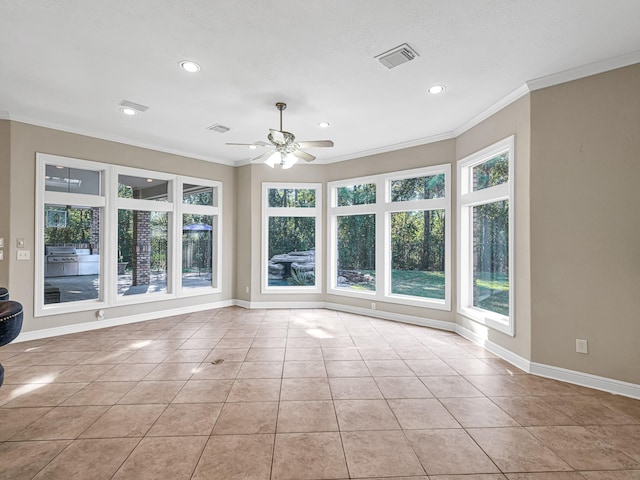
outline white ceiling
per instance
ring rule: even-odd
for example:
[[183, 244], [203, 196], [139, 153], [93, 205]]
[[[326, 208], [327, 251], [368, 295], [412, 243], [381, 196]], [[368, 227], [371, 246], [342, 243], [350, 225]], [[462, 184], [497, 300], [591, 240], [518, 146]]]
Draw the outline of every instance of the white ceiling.
[[[627, 64], [640, 59], [640, 1], [636, 0], [236, 0], [0, 0], [0, 110], [3, 117], [229, 164], [238, 164], [260, 153], [224, 143], [265, 141], [269, 128], [278, 128], [277, 100], [287, 102], [283, 129], [293, 132], [298, 140], [333, 139], [334, 149], [308, 149], [324, 163], [449, 137], [528, 81], [621, 56]], [[419, 52], [419, 58], [390, 71], [373, 57], [405, 42]], [[123, 98], [150, 107], [133, 118], [121, 115], [118, 104]], [[177, 67], [183, 59], [195, 60], [203, 67], [199, 74], [188, 74]], [[447, 91], [437, 97], [426, 93], [427, 86], [444, 83]], [[232, 129], [223, 135], [205, 129], [218, 122]], [[316, 126], [321, 121], [331, 122], [326, 130]]]

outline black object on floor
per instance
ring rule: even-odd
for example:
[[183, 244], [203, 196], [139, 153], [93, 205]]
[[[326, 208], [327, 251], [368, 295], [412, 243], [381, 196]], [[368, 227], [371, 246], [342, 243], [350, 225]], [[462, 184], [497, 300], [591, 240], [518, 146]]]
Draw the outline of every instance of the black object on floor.
[[[0, 346], [6, 345], [15, 339], [18, 335], [20, 333], [23, 321], [23, 307], [19, 302], [7, 300], [9, 301], [0, 301]], [[4, 369], [0, 363], [0, 387], [4, 380]]]

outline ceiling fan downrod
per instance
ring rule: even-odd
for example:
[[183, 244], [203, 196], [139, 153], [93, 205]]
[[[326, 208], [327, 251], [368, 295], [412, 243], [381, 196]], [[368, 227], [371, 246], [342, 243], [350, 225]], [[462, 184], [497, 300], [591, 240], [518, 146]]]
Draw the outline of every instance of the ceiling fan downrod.
[[280, 113], [280, 129], [281, 133], [283, 131], [282, 122], [282, 113], [287, 107], [286, 103], [281, 102], [277, 102], [276, 105], [276, 106]]

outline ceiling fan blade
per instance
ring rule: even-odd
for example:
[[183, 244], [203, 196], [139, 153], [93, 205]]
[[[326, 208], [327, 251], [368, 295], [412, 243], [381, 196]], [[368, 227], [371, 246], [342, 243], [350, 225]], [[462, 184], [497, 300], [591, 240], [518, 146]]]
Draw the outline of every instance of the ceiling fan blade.
[[268, 157], [274, 153], [274, 150], [270, 150], [268, 151], [263, 153], [251, 159], [250, 162], [254, 163], [255, 162], [266, 159]]
[[298, 146], [301, 148], [324, 147], [332, 147], [334, 146], [334, 142], [330, 140], [322, 140], [318, 141], [305, 141], [297, 142]]
[[295, 156], [307, 162], [310, 162], [316, 159], [316, 157], [301, 150], [297, 149], [292, 152], [291, 153]]
[[283, 132], [278, 130], [270, 129], [270, 133], [268, 137], [273, 142], [278, 145], [283, 145], [286, 143], [286, 139], [284, 134]]

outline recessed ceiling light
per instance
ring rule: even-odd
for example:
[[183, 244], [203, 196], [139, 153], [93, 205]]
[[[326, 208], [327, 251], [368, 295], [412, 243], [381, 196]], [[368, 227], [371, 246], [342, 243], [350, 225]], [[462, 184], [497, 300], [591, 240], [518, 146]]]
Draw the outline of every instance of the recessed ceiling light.
[[152, 183], [153, 181], [153, 179], [149, 178], [148, 178], [145, 180], [149, 183]]
[[196, 63], [191, 61], [181, 61], [179, 64], [181, 68], [187, 72], [191, 73], [195, 73], [199, 72], [201, 67]]
[[120, 110], [123, 114], [130, 116], [132, 116], [136, 114], [136, 110], [126, 107], [120, 108]]
[[59, 165], [58, 166], [57, 164], [56, 169], [63, 169], [66, 167]]
[[248, 148], [253, 150], [257, 149], [257, 146], [255, 145], [249, 145]]
[[438, 94], [442, 93], [445, 89], [445, 86], [441, 85], [435, 85], [428, 88], [428, 92], [431, 94]]
[[327, 122], [321, 122], [317, 125], [321, 128], [327, 128], [330, 124]]

